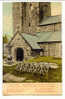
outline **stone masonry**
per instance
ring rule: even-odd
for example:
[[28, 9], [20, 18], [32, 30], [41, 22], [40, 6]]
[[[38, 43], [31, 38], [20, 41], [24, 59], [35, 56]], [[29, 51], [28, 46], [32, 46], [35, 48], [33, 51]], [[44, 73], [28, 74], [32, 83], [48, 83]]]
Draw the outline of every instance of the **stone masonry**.
[[[41, 33], [42, 30], [40, 29], [42, 28], [37, 25], [39, 25], [39, 21], [40, 23], [44, 17], [52, 15], [51, 14], [51, 9], [49, 1], [47, 4], [47, 2], [41, 3], [35, 3], [31, 2], [33, 3], [29, 2], [28, 3], [22, 2], [24, 3], [13, 3], [13, 28], [15, 32], [16, 29], [18, 24], [20, 27], [21, 34], [22, 33], [29, 33], [33, 34], [34, 33], [39, 32], [39, 28]], [[43, 30], [45, 28], [43, 27], [42, 27]]]
[[[61, 31], [61, 22], [50, 24], [42, 25], [41, 27], [40, 22], [46, 17], [51, 16], [51, 3], [47, 2], [41, 3], [37, 3], [39, 2], [35, 3], [27, 2], [28, 3], [22, 2], [23, 3], [16, 2], [18, 3], [13, 3], [13, 29], [14, 29], [13, 33], [17, 34], [16, 35], [10, 44], [11, 48], [10, 47], [11, 52], [10, 50], [10, 55], [13, 56], [13, 59], [16, 60], [16, 56], [17, 48], [19, 48], [23, 49], [24, 53], [24, 60], [29, 59], [31, 57], [33, 57], [31, 53], [33, 53], [32, 49], [31, 47], [23, 37], [18, 34], [20, 33], [15, 33], [16, 29], [17, 31], [17, 26], [19, 26], [19, 31], [17, 32], [24, 33], [29, 33], [33, 35], [34, 35], [38, 32], [42, 32], [42, 33], [46, 32], [50, 32], [51, 31], [52, 33], [56, 31]], [[42, 55], [45, 56], [61, 57], [62, 53], [61, 52], [62, 46], [61, 42], [52, 42], [52, 40], [50, 44], [49, 42], [45, 43], [41, 44], [41, 43], [39, 44], [40, 48], [44, 49], [43, 50]], [[38, 54], [41, 55], [41, 53]], [[36, 55], [35, 52], [34, 54]]]
[[16, 59], [17, 48], [22, 48], [24, 52], [23, 51], [24, 55], [24, 60], [26, 60], [31, 57], [31, 48], [26, 42], [23, 38], [22, 35], [21, 37], [19, 33], [17, 33], [15, 37], [12, 41], [10, 45], [11, 47], [11, 52], [10, 53], [12, 57], [13, 55], [13, 60], [17, 60]]

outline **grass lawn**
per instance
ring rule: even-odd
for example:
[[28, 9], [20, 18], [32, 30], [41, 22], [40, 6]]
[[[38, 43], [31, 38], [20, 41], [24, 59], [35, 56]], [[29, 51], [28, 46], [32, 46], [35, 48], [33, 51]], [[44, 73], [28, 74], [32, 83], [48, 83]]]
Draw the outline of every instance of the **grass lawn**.
[[61, 65], [62, 63], [62, 62], [61, 58], [56, 58], [48, 56], [49, 57], [44, 56], [46, 57], [43, 56], [43, 57], [38, 56], [38, 57], [30, 59], [31, 60], [25, 61], [28, 62], [45, 62], [54, 63], [58, 63], [56, 64]]
[[[54, 70], [55, 69], [50, 69], [48, 73], [49, 74], [47, 74], [43, 76], [38, 75], [40, 74], [26, 73], [22, 73], [15, 71], [16, 65], [8, 67], [4, 66], [3, 69], [3, 74], [6, 75], [4, 74], [8, 73], [12, 74], [18, 77], [24, 77], [27, 79], [23, 82], [62, 82], [62, 60], [60, 58], [46, 57], [36, 57], [38, 58], [33, 58], [27, 61], [24, 62], [46, 62], [57, 63], [59, 67], [60, 68], [58, 68]], [[11, 82], [13, 81], [8, 81]]]

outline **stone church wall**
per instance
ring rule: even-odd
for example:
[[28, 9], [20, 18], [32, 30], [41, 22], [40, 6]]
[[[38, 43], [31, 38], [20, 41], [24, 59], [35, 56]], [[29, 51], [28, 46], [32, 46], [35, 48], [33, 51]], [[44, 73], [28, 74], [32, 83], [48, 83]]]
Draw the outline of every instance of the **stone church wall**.
[[[20, 27], [20, 31], [24, 33], [26, 32], [27, 33], [33, 33], [31, 34], [36, 33], [40, 20], [41, 19], [43, 19], [45, 15], [46, 16], [50, 16], [51, 14], [51, 10], [50, 3], [45, 2], [43, 3], [32, 3], [30, 2], [26, 3], [22, 2], [24, 3], [13, 3], [13, 28], [15, 32], [17, 28], [17, 25], [21, 26]], [[42, 12], [41, 11], [43, 11], [43, 15]]]
[[13, 34], [14, 32], [15, 34], [18, 24], [21, 30], [21, 14], [20, 7], [21, 3], [13, 3], [13, 9], [12, 7], [13, 13], [12, 12], [13, 18]]
[[61, 58], [62, 56], [62, 44], [60, 43], [42, 43], [44, 44], [40, 44], [40, 46], [43, 50], [43, 56], [50, 56], [57, 57]]
[[29, 3], [22, 2], [24, 3], [13, 3], [13, 31], [15, 32], [17, 28], [17, 25], [19, 25], [21, 33], [23, 32], [24, 33], [28, 33], [35, 34], [37, 32], [52, 31], [60, 30], [61, 28], [61, 23], [54, 24], [50, 25], [41, 26], [39, 25], [41, 21], [42, 21], [45, 16], [51, 16], [51, 3], [47, 2], [49, 3], [46, 2], [42, 3], [43, 2], [39, 3], [35, 3], [27, 2]]
[[[44, 8], [42, 9], [44, 12], [42, 16], [51, 16], [51, 10], [50, 3], [40, 3], [40, 6], [39, 3], [25, 3], [27, 4], [23, 3], [13, 3], [13, 28], [15, 32], [17, 28], [17, 25], [21, 26], [20, 27], [20, 32], [23, 33], [21, 32], [26, 33], [30, 33], [32, 34], [38, 32], [47, 32], [51, 31], [53, 33], [55, 31], [61, 31], [61, 23], [54, 24], [41, 26], [39, 24], [39, 20], [40, 22], [39, 18], [40, 18], [39, 14], [40, 14], [39, 12], [41, 8], [39, 10], [39, 6], [40, 7]], [[43, 51], [43, 56], [48, 56], [61, 57], [61, 43], [49, 43], [51, 44], [47, 43], [44, 43], [39, 45], [41, 46], [39, 47], [43, 48], [44, 52]], [[20, 47], [24, 49], [25, 55], [24, 54], [25, 58], [29, 56], [30, 58], [31, 54], [31, 47], [29, 47], [29, 45], [25, 42], [26, 41], [22, 39], [22, 36], [19, 40], [19, 36], [16, 36], [16, 37], [13, 42], [12, 50], [11, 51], [13, 57], [13, 54], [15, 58], [16, 48], [19, 47]]]
[[29, 47], [29, 46], [23, 38], [18, 34], [17, 34], [13, 41], [11, 43], [12, 47], [11, 50], [11, 54], [14, 60], [16, 60], [16, 52], [17, 48], [22, 48], [24, 52], [24, 60], [26, 60], [31, 57], [30, 52], [31, 54], [31, 47]]

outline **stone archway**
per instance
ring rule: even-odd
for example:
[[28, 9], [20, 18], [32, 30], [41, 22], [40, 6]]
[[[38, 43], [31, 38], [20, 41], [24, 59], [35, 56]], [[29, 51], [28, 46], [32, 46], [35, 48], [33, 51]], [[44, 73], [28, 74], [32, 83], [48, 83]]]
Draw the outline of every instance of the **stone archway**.
[[24, 57], [24, 52], [22, 48], [17, 48], [16, 55], [16, 60], [19, 61], [23, 61]]

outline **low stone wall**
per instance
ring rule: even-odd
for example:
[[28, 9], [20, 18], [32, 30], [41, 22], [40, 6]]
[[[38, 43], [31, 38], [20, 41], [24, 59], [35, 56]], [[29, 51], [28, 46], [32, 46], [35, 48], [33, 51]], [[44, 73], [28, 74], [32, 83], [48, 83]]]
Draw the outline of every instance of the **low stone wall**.
[[[51, 64], [53, 69], [53, 65], [56, 63], [48, 63], [42, 62], [38, 63], [34, 62], [32, 63], [18, 63], [17, 68], [16, 66], [16, 71], [24, 72], [28, 72], [40, 74], [45, 75], [43, 74], [48, 73], [48, 71], [51, 66]], [[56, 66], [57, 66], [57, 65], [56, 64]]]

